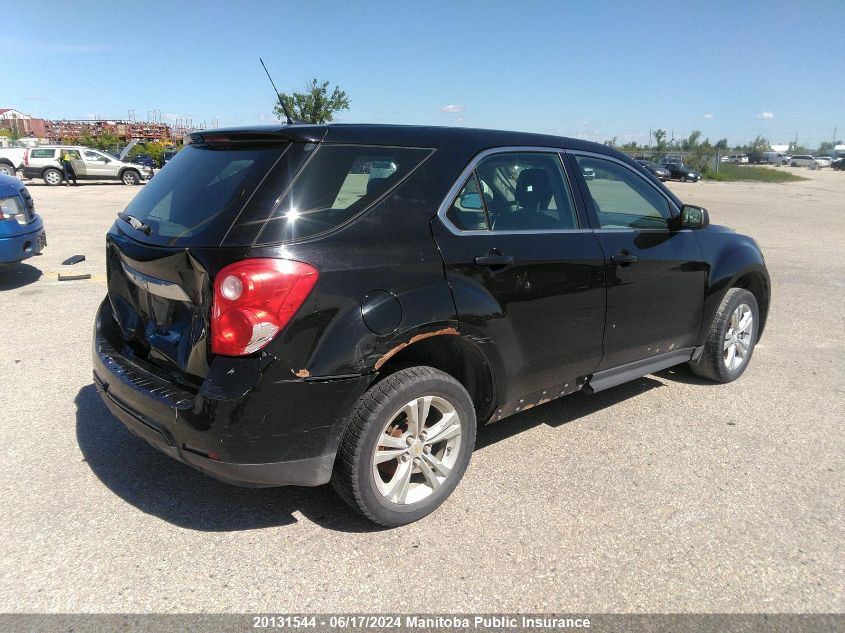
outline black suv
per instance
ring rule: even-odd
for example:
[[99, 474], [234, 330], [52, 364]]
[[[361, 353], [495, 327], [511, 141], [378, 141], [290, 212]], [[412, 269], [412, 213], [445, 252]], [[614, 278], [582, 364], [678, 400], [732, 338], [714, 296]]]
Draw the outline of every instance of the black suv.
[[681, 363], [718, 382], [731, 382], [744, 372], [766, 321], [771, 286], [761, 251], [752, 239], [711, 224], [704, 209], [685, 205], [643, 167], [614, 149], [584, 141], [523, 133], [407, 126], [294, 125], [199, 132], [129, 204], [107, 235], [108, 293], [97, 314], [93, 355], [95, 381], [107, 406], [131, 431], [174, 458], [222, 480], [244, 486], [321, 485], [331, 481], [341, 497], [372, 520], [388, 526], [411, 522], [434, 510], [455, 488], [467, 467], [479, 423], [489, 423], [576, 391], [591, 393]]

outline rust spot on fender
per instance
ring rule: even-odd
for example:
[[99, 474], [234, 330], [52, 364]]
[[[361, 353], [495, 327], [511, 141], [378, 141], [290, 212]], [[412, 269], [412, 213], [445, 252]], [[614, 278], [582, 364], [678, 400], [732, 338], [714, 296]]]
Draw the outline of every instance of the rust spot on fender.
[[295, 374], [294, 375], [300, 378], [306, 378], [310, 377], [310, 372], [306, 369], [302, 369], [293, 373]]
[[400, 344], [391, 349], [379, 358], [375, 365], [376, 371], [387, 362], [391, 358], [405, 348], [421, 340], [436, 336], [445, 335], [459, 335], [459, 333], [454, 327], [450, 327], [435, 331], [418, 334], [413, 337], [408, 341]]

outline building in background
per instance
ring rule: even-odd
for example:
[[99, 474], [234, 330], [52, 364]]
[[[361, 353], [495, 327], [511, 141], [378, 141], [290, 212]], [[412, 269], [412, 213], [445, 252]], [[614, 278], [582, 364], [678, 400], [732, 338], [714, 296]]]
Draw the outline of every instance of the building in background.
[[7, 108], [0, 108], [0, 130], [6, 129], [12, 131], [22, 144], [55, 143], [75, 144], [84, 138], [99, 139], [106, 135], [121, 145], [133, 140], [144, 142], [158, 142], [168, 145], [180, 144], [185, 134], [195, 129], [200, 129], [205, 126], [194, 127], [186, 125], [180, 120], [173, 126], [160, 122], [108, 119], [73, 120], [69, 119], [51, 120], [36, 118], [15, 109]]

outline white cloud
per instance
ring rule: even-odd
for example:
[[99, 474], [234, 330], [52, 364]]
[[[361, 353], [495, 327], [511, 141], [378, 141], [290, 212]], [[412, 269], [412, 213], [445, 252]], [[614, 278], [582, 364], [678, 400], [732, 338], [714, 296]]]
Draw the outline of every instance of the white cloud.
[[458, 104], [452, 104], [441, 107], [441, 111], [449, 113], [459, 113], [465, 111], [465, 106]]
[[454, 119], [454, 122], [458, 123], [462, 123], [465, 121], [465, 117], [461, 116], [459, 116]]
[[712, 120], [716, 117], [713, 114], [709, 113], [705, 113], [702, 117], [702, 119], [707, 120]]
[[775, 118], [775, 115], [771, 112], [769, 111], [765, 111], [760, 114], [759, 118], [766, 120], [770, 120]]

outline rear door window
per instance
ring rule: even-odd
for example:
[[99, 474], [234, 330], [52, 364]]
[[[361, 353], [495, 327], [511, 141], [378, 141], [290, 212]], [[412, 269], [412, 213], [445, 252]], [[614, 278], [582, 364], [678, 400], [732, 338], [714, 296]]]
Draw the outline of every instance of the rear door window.
[[355, 218], [403, 180], [433, 152], [429, 149], [420, 148], [345, 145], [326, 144], [320, 147], [293, 182], [273, 212], [256, 240], [258, 244], [280, 243], [305, 238], [331, 230]]
[[55, 154], [55, 149], [30, 149], [30, 157], [42, 159], [47, 158], [53, 158]]

